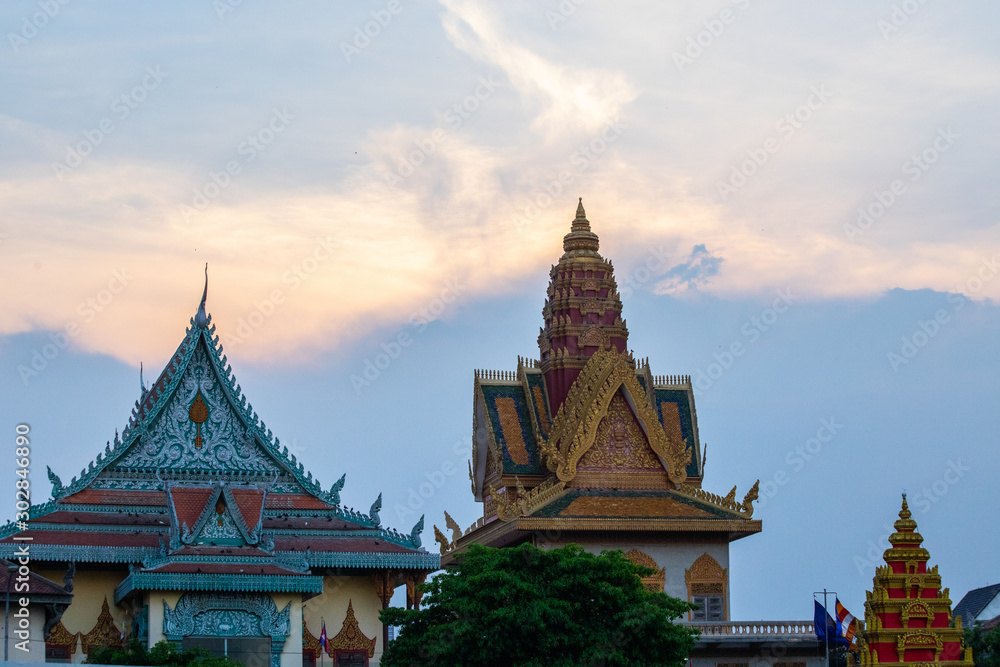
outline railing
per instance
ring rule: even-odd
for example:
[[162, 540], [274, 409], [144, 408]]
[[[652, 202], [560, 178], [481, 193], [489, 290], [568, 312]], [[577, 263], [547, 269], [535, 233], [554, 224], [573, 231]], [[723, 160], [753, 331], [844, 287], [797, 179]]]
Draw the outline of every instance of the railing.
[[701, 622], [688, 623], [684, 625], [697, 629], [701, 632], [702, 637], [761, 637], [790, 636], [815, 637], [814, 624], [810, 621], [764, 621], [734, 622], [707, 623]]

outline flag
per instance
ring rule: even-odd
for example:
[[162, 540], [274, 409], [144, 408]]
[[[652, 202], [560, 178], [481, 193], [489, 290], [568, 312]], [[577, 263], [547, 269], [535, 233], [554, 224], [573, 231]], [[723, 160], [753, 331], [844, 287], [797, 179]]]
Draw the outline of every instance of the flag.
[[328, 639], [324, 620], [322, 625], [321, 634], [319, 638], [319, 642], [322, 648], [325, 653], [329, 653]]
[[840, 628], [840, 634], [848, 643], [852, 642], [857, 630], [857, 622], [855, 618], [841, 603], [838, 598], [836, 601], [836, 611]]
[[849, 644], [841, 634], [838, 623], [828, 613], [822, 604], [814, 599], [814, 628], [817, 638], [821, 641], [836, 644], [848, 645]]

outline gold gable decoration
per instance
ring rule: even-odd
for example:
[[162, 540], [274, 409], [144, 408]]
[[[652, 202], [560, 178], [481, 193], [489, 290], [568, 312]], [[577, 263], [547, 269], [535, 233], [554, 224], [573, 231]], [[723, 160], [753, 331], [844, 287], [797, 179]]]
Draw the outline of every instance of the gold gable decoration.
[[366, 651], [369, 658], [374, 657], [376, 638], [368, 638], [361, 632], [353, 610], [352, 600], [349, 601], [347, 612], [342, 628], [338, 634], [329, 641], [330, 650], [332, 655], [335, 651]]
[[517, 485], [513, 490], [508, 487], [498, 491], [492, 484], [489, 488], [490, 497], [495, 503], [496, 516], [505, 523], [522, 516], [527, 516], [537, 509], [549, 503], [562, 493], [565, 488], [565, 482], [557, 482], [554, 478], [550, 478], [529, 491], [525, 491], [518, 478], [516, 479]]
[[91, 631], [81, 636], [83, 654], [88, 655], [91, 648], [105, 646], [109, 647], [122, 648], [124, 644], [121, 631], [117, 627], [111, 614], [107, 599], [105, 596], [100, 614], [94, 627]]
[[655, 560], [649, 555], [637, 549], [632, 549], [623, 555], [625, 558], [641, 566], [649, 568], [655, 571], [654, 574], [641, 578], [641, 581], [650, 592], [664, 592], [665, 588], [665, 568], [659, 568]]
[[74, 655], [77, 649], [78, 639], [79, 633], [70, 634], [60, 620], [51, 631], [48, 640], [46, 640], [46, 647], [67, 647], [70, 655]]
[[688, 602], [695, 596], [726, 596], [727, 582], [727, 570], [720, 565], [713, 557], [706, 552], [695, 561], [690, 568], [685, 570], [685, 579], [688, 595]]
[[620, 353], [613, 347], [604, 347], [593, 354], [577, 378], [553, 421], [548, 440], [541, 447], [542, 457], [548, 468], [556, 474], [560, 481], [569, 482], [575, 477], [580, 459], [594, 446], [600, 425], [606, 416], [613, 399], [622, 387], [631, 398], [636, 417], [645, 427], [645, 433], [651, 447], [665, 465], [669, 479], [676, 487], [687, 479], [686, 467], [691, 457], [690, 446], [683, 442], [674, 442], [662, 427], [656, 414], [638, 380], [630, 357]]
[[320, 656], [323, 652], [323, 648], [318, 638], [313, 635], [308, 629], [305, 619], [303, 617], [303, 651], [312, 651], [315, 656]]

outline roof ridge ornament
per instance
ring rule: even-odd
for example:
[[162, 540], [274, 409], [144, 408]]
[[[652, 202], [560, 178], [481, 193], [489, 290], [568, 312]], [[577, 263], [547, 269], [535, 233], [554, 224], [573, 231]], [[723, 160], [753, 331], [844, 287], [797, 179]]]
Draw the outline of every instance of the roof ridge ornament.
[[208, 320], [206, 308], [208, 282], [208, 264], [206, 261], [205, 270], [205, 282], [204, 289], [199, 308], [195, 318], [195, 323], [197, 327], [204, 328], [208, 326]]
[[572, 222], [570, 233], [564, 236], [563, 244], [565, 253], [562, 259], [569, 258], [579, 258], [588, 257], [596, 259], [602, 259], [598, 253], [599, 245], [599, 237], [592, 231], [580, 196], [575, 218]]

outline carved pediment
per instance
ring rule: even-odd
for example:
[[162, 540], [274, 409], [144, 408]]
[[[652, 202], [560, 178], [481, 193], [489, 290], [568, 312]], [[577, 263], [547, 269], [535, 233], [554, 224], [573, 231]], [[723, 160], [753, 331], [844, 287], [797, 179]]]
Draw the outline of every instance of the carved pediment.
[[[548, 441], [543, 446], [543, 457], [549, 469], [555, 472], [561, 481], [568, 482], [575, 477], [582, 458], [596, 445], [599, 433], [605, 437], [602, 446], [615, 442], [615, 438], [624, 437], [632, 423], [636, 424], [674, 486], [686, 480], [686, 468], [691, 456], [690, 449], [682, 442], [676, 442], [667, 435], [636, 376], [629, 357], [612, 348], [600, 350], [591, 357], [572, 386], [553, 423]], [[630, 421], [624, 419], [620, 412], [605, 423], [616, 396], [620, 396], [631, 413]], [[602, 432], [602, 422], [606, 431]]]

